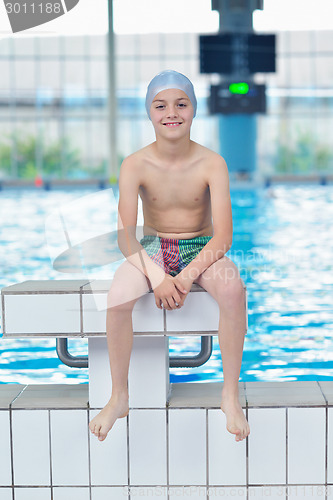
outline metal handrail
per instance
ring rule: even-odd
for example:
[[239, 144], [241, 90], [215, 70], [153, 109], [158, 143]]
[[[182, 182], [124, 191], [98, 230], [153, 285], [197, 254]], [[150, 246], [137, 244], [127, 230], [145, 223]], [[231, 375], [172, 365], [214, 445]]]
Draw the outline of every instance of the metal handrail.
[[169, 356], [169, 367], [178, 367], [182, 368], [189, 367], [198, 367], [202, 365], [207, 362], [210, 357], [212, 353], [212, 336], [201, 336], [201, 348], [200, 352], [196, 355], [192, 356]]
[[[169, 356], [169, 367], [198, 367], [204, 364], [210, 357], [212, 353], [212, 336], [201, 336], [201, 350], [197, 355], [191, 356]], [[75, 368], [88, 368], [88, 356], [74, 356], [69, 353], [68, 348], [68, 338], [56, 338], [56, 349], [59, 359], [67, 366]]]
[[88, 368], [88, 356], [74, 356], [69, 353], [68, 348], [68, 338], [56, 338], [56, 349], [59, 359], [66, 365], [75, 368]]

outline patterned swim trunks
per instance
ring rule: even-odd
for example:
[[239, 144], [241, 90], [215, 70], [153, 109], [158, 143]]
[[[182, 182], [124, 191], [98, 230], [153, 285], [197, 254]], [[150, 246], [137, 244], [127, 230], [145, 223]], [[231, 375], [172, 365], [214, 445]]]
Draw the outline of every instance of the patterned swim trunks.
[[161, 267], [163, 268], [165, 272], [173, 276], [175, 276], [185, 268], [197, 255], [213, 236], [201, 236], [190, 239], [183, 239], [163, 238], [151, 235], [145, 235], [140, 241], [140, 243], [144, 248], [151, 259]]

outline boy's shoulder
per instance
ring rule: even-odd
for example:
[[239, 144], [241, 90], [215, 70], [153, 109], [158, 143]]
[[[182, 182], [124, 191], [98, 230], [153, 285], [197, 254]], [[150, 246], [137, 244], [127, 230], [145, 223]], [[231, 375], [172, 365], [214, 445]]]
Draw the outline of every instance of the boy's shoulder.
[[123, 161], [120, 168], [119, 178], [122, 182], [129, 183], [135, 183], [136, 185], [140, 185], [145, 182], [146, 174], [146, 170], [147, 160], [152, 159], [151, 144], [150, 144], [126, 157]]
[[152, 145], [148, 145], [137, 151], [131, 154], [124, 159], [121, 167], [124, 169], [136, 168], [139, 166], [149, 157]]
[[226, 163], [224, 159], [221, 155], [210, 149], [200, 144], [196, 143], [193, 144], [195, 144], [196, 152], [196, 156], [202, 160], [205, 164], [209, 164], [213, 167], [220, 167], [222, 166], [226, 168]]

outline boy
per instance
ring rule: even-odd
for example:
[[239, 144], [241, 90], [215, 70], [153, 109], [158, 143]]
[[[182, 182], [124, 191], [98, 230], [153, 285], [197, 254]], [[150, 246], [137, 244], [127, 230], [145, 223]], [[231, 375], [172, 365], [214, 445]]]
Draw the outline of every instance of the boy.
[[[119, 181], [118, 232], [118, 244], [127, 259], [116, 271], [108, 296], [108, 305], [106, 326], [112, 381], [112, 394], [109, 402], [89, 424], [91, 432], [102, 442], [116, 420], [129, 414], [127, 381], [133, 335], [132, 324], [132, 311], [137, 299], [152, 288], [154, 293], [156, 306], [170, 310], [182, 307], [192, 284], [196, 282], [213, 296], [220, 308], [219, 339], [222, 356], [224, 378], [221, 407], [226, 416], [227, 430], [235, 435], [235, 441], [242, 441], [249, 433], [249, 427], [238, 399], [238, 383], [246, 328], [245, 293], [237, 268], [225, 255], [232, 243], [232, 219], [227, 166], [221, 156], [190, 140], [190, 128], [196, 113], [197, 104], [192, 83], [182, 74], [169, 70], [159, 74], [149, 83], [146, 99], [146, 109], [155, 131], [156, 141], [125, 159], [121, 167]], [[144, 236], [139, 243], [136, 238], [138, 194], [142, 200], [144, 220]]]

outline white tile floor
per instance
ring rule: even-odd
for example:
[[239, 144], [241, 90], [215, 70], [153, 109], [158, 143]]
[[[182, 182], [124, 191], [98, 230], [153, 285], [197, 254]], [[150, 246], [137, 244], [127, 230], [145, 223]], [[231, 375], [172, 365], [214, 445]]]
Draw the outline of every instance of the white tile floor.
[[326, 433], [325, 416], [325, 408], [288, 408], [288, 479], [290, 484], [323, 484], [325, 481], [325, 437]]
[[[333, 408], [328, 408], [328, 475], [327, 479], [328, 483], [329, 483], [333, 484]], [[332, 493], [333, 495], [333, 490]]]
[[[209, 467], [208, 471], [209, 477], [209, 484], [226, 486], [235, 484], [242, 485], [246, 485], [246, 441], [236, 443], [233, 436], [229, 433], [224, 431], [226, 424], [226, 419], [224, 414], [218, 409], [208, 409], [208, 455]], [[237, 467], [233, 466], [237, 463]]]
[[13, 496], [12, 489], [8, 488], [1, 488], [0, 490], [1, 500], [12, 500], [13, 498]]
[[169, 481], [171, 485], [205, 485], [207, 480], [206, 469], [207, 456], [206, 455], [206, 410], [202, 409], [170, 409], [168, 426], [169, 436]]
[[0, 458], [0, 486], [4, 486], [10, 484], [12, 480], [11, 477], [12, 470], [11, 465], [11, 451], [10, 428], [10, 413], [6, 410], [2, 410], [0, 413], [0, 451], [1, 449]]
[[[137, 485], [156, 484], [167, 485], [167, 439], [166, 410], [143, 409], [139, 410], [134, 409], [130, 412], [129, 419], [129, 459], [130, 483]], [[146, 451], [142, 455], [142, 449]]]
[[88, 420], [87, 410], [50, 410], [50, 428], [52, 452], [52, 476], [53, 484], [60, 486], [71, 485], [80, 486], [89, 485], [89, 458], [87, 432]]
[[271, 500], [286, 500], [286, 492], [287, 490], [285, 486], [279, 486], [281, 487], [273, 486], [260, 486], [258, 487], [249, 487], [248, 492], [248, 498], [255, 500], [264, 500], [262, 499]]
[[51, 500], [51, 488], [14, 488], [14, 496], [15, 500]]
[[249, 423], [251, 431], [249, 438], [249, 482], [252, 484], [286, 484], [286, 408], [263, 408], [257, 409], [249, 408]]
[[[53, 488], [53, 499], [51, 500], [90, 500], [90, 491], [88, 487], [84, 488], [83, 487], [69, 488], [64, 487], [60, 488]], [[107, 497], [104, 498], [107, 500]]]
[[45, 486], [50, 485], [50, 463], [49, 459], [50, 455], [49, 428], [49, 415], [47, 410], [37, 410], [33, 411], [27, 410], [12, 410], [12, 437], [13, 459], [14, 484], [32, 486], [36, 485]]
[[[90, 410], [87, 403], [88, 387], [76, 386], [48, 386], [48, 402], [55, 407], [41, 408], [41, 402], [45, 396], [45, 386], [26, 388], [0, 387], [0, 500], [110, 500], [146, 498], [171, 500], [178, 498], [205, 499], [230, 497], [259, 500], [259, 498], [304, 500], [313, 497], [328, 500], [333, 496], [333, 408], [325, 403], [318, 406], [301, 407], [298, 399], [296, 406], [282, 406], [278, 401], [282, 386], [244, 385], [245, 412], [251, 427], [251, 434], [247, 440], [237, 444], [225, 428], [225, 416], [218, 407], [221, 384], [215, 386], [184, 384], [173, 392], [176, 401], [171, 400], [166, 408], [132, 408], [128, 417], [117, 421], [107, 440], [101, 444], [88, 430], [88, 421], [96, 415], [97, 410]], [[251, 398], [260, 387], [262, 391], [260, 399], [262, 406], [251, 406], [246, 398], [248, 390]], [[285, 386], [288, 401], [298, 386]], [[316, 397], [315, 384], [311, 383], [309, 389]], [[265, 392], [269, 395], [269, 408], [264, 397]], [[194, 405], [200, 398], [202, 402], [200, 407]], [[307, 390], [303, 383], [299, 390]]]
[[[128, 493], [128, 487], [127, 486], [123, 487], [93, 487], [91, 490], [91, 500], [126, 500], [129, 498]], [[163, 496], [159, 497], [163, 500]]]
[[[91, 478], [91, 483], [93, 486], [111, 484], [116, 486], [127, 484], [128, 480], [128, 464], [127, 441], [127, 418], [117, 420], [108, 438], [104, 441], [100, 442], [90, 433], [90, 456]], [[88, 412], [90, 413], [89, 421], [98, 414], [98, 410]], [[107, 468], [104, 464], [108, 464]]]

